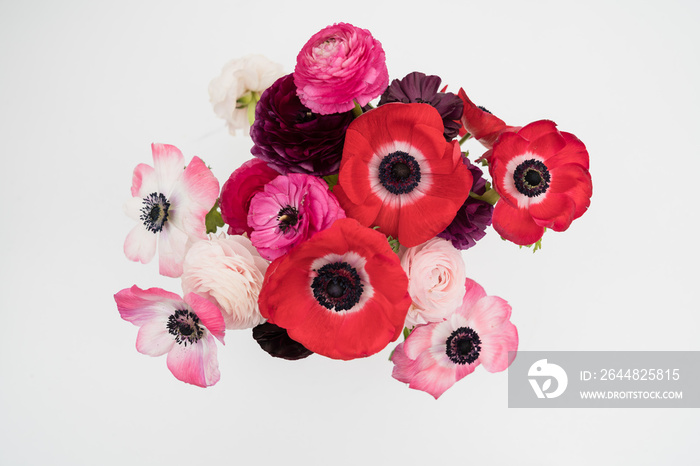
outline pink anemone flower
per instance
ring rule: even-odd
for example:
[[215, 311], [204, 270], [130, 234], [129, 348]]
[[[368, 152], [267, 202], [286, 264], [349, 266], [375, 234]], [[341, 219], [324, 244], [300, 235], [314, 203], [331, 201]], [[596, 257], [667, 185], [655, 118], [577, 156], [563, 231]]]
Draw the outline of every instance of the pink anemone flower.
[[517, 328], [510, 322], [511, 308], [504, 299], [494, 296], [487, 296], [483, 288], [472, 280], [466, 279], [466, 293], [460, 307], [444, 321], [417, 326], [405, 341], [397, 346], [392, 356], [392, 361], [395, 365], [392, 375], [395, 379], [408, 384], [410, 388], [424, 391], [437, 398], [458, 381], [474, 371], [479, 364], [483, 364], [484, 368], [491, 373], [505, 370], [513, 360], [518, 344]]
[[160, 144], [152, 144], [154, 167], [141, 163], [134, 169], [131, 192], [133, 197], [125, 203], [124, 210], [128, 216], [139, 222], [129, 233], [124, 244], [124, 252], [128, 259], [144, 263], [150, 262], [158, 248], [159, 256], [159, 270], [162, 275], [176, 278], [181, 275], [187, 240], [191, 237], [201, 239], [206, 239], [205, 217], [215, 203], [219, 192], [219, 182], [200, 158], [194, 157], [186, 167], [183, 154], [175, 146]]
[[140, 327], [136, 342], [136, 351], [151, 356], [160, 356], [167, 353], [167, 366], [174, 376], [181, 381], [202, 387], [214, 385], [220, 378], [217, 359], [217, 349], [214, 336], [223, 344], [225, 329], [224, 321], [220, 311], [214, 304], [194, 293], [188, 293], [183, 299], [177, 295], [159, 288], [143, 290], [135, 286], [117, 292], [114, 296], [119, 311], [122, 318]]

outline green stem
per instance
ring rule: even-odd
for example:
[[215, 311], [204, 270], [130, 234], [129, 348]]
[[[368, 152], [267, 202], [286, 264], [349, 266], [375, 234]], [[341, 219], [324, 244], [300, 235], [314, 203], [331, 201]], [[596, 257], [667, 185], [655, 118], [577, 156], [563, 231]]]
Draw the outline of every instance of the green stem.
[[499, 194], [492, 188], [490, 188], [482, 195], [478, 195], [472, 192], [469, 194], [472, 198], [486, 202], [494, 206], [500, 198]]
[[462, 137], [459, 141], [459, 144], [460, 146], [465, 142], [473, 136], [469, 133], [466, 134], [466, 135]]

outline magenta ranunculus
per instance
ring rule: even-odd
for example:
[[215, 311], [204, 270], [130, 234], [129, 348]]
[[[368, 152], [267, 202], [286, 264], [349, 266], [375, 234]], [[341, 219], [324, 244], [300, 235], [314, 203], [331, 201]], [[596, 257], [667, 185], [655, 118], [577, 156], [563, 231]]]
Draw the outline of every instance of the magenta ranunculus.
[[297, 62], [294, 73], [294, 82], [298, 89], [297, 93], [302, 103], [315, 113], [326, 114], [346, 112], [352, 109], [356, 100], [363, 107], [372, 100], [382, 94], [388, 85], [389, 79], [385, 54], [380, 42], [375, 39], [368, 30], [358, 28], [346, 23], [339, 23], [327, 27], [311, 37], [297, 56]]
[[336, 219], [345, 218], [345, 213], [335, 196], [330, 192], [326, 183], [320, 179], [310, 175], [300, 174], [290, 174], [286, 176], [279, 176], [265, 186], [263, 190], [252, 197], [248, 217], [248, 224], [253, 230], [250, 237], [261, 256], [269, 260], [273, 260], [285, 254], [298, 244], [309, 238], [315, 233], [331, 226]]
[[219, 202], [223, 220], [228, 226], [228, 234], [232, 235], [251, 234], [252, 230], [247, 224], [248, 210], [252, 197], [263, 189], [268, 182], [277, 177], [279, 173], [271, 168], [264, 162], [258, 159], [253, 159], [244, 163], [233, 172], [222, 188]]

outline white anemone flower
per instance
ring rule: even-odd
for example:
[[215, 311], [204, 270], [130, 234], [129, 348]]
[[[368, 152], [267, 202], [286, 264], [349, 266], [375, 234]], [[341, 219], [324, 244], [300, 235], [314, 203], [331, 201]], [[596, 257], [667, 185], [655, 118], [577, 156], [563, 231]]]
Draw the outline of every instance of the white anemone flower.
[[187, 242], [189, 238], [198, 239], [206, 238], [205, 217], [215, 204], [219, 191], [219, 182], [200, 158], [196, 157], [185, 167], [184, 155], [174, 146], [162, 144], [152, 144], [152, 150], [154, 165], [140, 164], [134, 169], [131, 192], [133, 197], [125, 203], [124, 208], [126, 214], [139, 223], [129, 232], [124, 244], [124, 252], [128, 259], [144, 263], [150, 262], [158, 249], [160, 274], [171, 277], [179, 277], [182, 273]]

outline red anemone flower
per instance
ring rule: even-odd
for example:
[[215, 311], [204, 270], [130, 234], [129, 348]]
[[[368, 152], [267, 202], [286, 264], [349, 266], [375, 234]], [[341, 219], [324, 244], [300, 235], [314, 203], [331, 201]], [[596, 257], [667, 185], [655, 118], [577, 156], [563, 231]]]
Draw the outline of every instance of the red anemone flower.
[[528, 124], [517, 132], [502, 133], [493, 148], [489, 168], [495, 188], [501, 197], [494, 210], [493, 226], [502, 237], [520, 245], [528, 245], [537, 242], [542, 236], [546, 227], [560, 232], [566, 230], [573, 220], [581, 216], [589, 208], [592, 191], [592, 183], [589, 171], [589, 156], [584, 144], [572, 134], [558, 131], [554, 122], [545, 119]]
[[259, 299], [260, 312], [269, 322], [286, 329], [290, 338], [312, 351], [331, 358], [348, 360], [375, 354], [401, 334], [411, 298], [408, 293], [408, 280], [396, 254], [392, 250], [384, 235], [371, 229], [363, 227], [354, 219], [339, 219], [329, 228], [318, 233], [273, 262], [268, 269]]
[[358, 220], [363, 226], [378, 226], [381, 232], [399, 239], [400, 244], [410, 247], [419, 245], [443, 231], [452, 221], [469, 194], [473, 176], [462, 162], [459, 144], [455, 141], [445, 142], [443, 121], [438, 111], [428, 104], [388, 103], [365, 113], [353, 121], [347, 131], [340, 167], [338, 184], [333, 191], [348, 216]]

